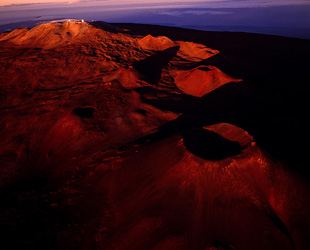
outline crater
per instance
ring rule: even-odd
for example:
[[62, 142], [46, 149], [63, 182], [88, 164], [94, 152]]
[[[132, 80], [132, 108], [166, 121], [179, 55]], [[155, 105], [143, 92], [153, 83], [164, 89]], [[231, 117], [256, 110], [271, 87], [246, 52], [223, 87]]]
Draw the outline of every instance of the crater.
[[92, 118], [94, 117], [94, 113], [95, 109], [91, 107], [78, 107], [73, 110], [73, 112], [74, 114], [82, 118]]
[[201, 128], [196, 128], [189, 131], [183, 132], [183, 142], [187, 149], [192, 153], [202, 158], [215, 161], [218, 160], [226, 159], [226, 158], [240, 154], [241, 148], [239, 142], [235, 141], [231, 141], [214, 132]]
[[66, 34], [69, 39], [72, 38], [72, 34], [70, 32], [66, 32]]
[[200, 67], [199, 70], [207, 71], [211, 71], [211, 69], [207, 67]]

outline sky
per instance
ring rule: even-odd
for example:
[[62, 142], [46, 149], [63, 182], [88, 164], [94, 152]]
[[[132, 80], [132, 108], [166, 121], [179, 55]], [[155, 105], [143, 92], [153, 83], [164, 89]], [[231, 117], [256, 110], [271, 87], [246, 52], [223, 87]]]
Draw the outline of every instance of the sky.
[[210, 4], [217, 7], [248, 7], [271, 6], [291, 5], [302, 4], [309, 4], [310, 2], [309, 0], [196, 0], [192, 1], [186, 0], [155, 0], [148, 2], [141, 0], [80, 0], [46, 0], [48, 1], [40, 0], [0, 0], [0, 6], [19, 5], [27, 4], [28, 5], [41, 3], [40, 4], [52, 3], [65, 4], [79, 4], [83, 3], [90, 4], [111, 5], [120, 6], [126, 4], [138, 4], [146, 6], [152, 3], [160, 3], [165, 4], [169, 3], [174, 4], [184, 3], [190, 5], [197, 3], [201, 3]]
[[72, 18], [90, 20], [99, 20], [109, 22], [123, 22], [156, 24], [201, 29], [205, 30], [207, 29], [237, 31], [241, 31], [277, 34], [297, 37], [304, 36], [310, 36], [310, 0], [195, 0], [191, 1], [185, 0], [153, 0], [148, 2], [140, 0], [49, 0], [0, 0], [0, 31], [2, 33], [1, 26], [11, 23], [17, 23], [29, 21], [36, 22], [52, 19]]

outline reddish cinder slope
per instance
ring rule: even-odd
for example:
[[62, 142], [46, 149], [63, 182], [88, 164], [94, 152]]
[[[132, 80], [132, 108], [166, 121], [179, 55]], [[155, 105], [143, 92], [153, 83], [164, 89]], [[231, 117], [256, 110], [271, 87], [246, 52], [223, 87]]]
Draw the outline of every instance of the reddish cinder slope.
[[[12, 32], [1, 38], [1, 41], [6, 41], [29, 48], [35, 48], [52, 49], [58, 47], [65, 46], [69, 44], [80, 44], [85, 43], [85, 40], [88, 40], [88, 42], [97, 43], [103, 38], [103, 33], [108, 37], [113, 38], [113, 33], [107, 33], [102, 30], [98, 29], [91, 25], [85, 22], [71, 21], [66, 22], [58, 23], [57, 22], [47, 23], [39, 25], [31, 29], [24, 28], [15, 30]], [[123, 39], [122, 35], [114, 36], [121, 40]]]
[[233, 78], [227, 75], [217, 68], [213, 66], [201, 66], [190, 70], [179, 70], [174, 72], [175, 75], [174, 80], [176, 86], [182, 91], [187, 94], [198, 97], [201, 97], [227, 83], [234, 82], [239, 82], [243, 80]]
[[[269, 136], [256, 129], [263, 126], [261, 118], [267, 109], [261, 109], [266, 103], [271, 104], [273, 96], [246, 81], [237, 78], [248, 77], [248, 72], [234, 70], [234, 77], [229, 76], [231, 68], [221, 50], [208, 48], [207, 43], [182, 41], [165, 36], [143, 35], [96, 23], [68, 21], [67, 22], [42, 24], [32, 29], [20, 29], [0, 35], [0, 135], [1, 139], [0, 152], [0, 226], [4, 244], [15, 250], [20, 247], [28, 249], [88, 249], [183, 250], [230, 249], [242, 250], [283, 249], [307, 250], [309, 245], [310, 197], [309, 184], [297, 174], [289, 171], [283, 163], [261, 148], [262, 142], [255, 139]], [[276, 114], [268, 113], [268, 121], [279, 120], [282, 111]], [[243, 70], [245, 59], [240, 59], [239, 64]], [[276, 112], [280, 107], [274, 106], [271, 112]]]
[[[33, 169], [26, 172], [39, 171], [51, 163], [50, 155], [60, 158], [64, 161], [81, 152], [90, 145], [103, 142], [104, 147], [108, 147], [117, 143], [124, 143], [145, 135], [167, 122], [176, 118], [179, 115], [169, 111], [162, 110], [142, 102], [139, 92], [133, 91], [142, 87], [165, 90], [167, 96], [179, 92], [168, 76], [174, 72], [176, 67], [184, 62], [175, 54], [171, 56], [166, 66], [160, 66], [159, 72], [163, 71], [159, 85], [153, 85], [147, 81], [149, 72], [158, 67], [157, 61], [146, 61], [156, 55], [158, 48], [147, 45], [161, 42], [164, 50], [175, 42], [168, 42], [169, 38], [139, 37], [134, 37], [120, 33], [107, 31], [84, 22], [69, 21], [62, 23], [52, 23], [42, 24], [32, 29], [19, 29], [5, 35], [1, 38], [2, 56], [0, 63], [1, 67], [6, 72], [0, 75], [2, 98], [1, 104], [4, 129], [1, 132], [3, 136], [3, 155], [11, 156], [10, 162], [4, 161], [3, 165], [2, 186], [13, 181], [13, 175], [20, 179], [26, 173], [18, 168], [27, 164], [33, 165]], [[35, 155], [28, 164], [28, 154], [29, 150]], [[151, 67], [148, 72], [143, 71], [146, 67]], [[136, 61], [140, 63], [140, 68], [135, 66]], [[192, 42], [189, 47], [194, 47]], [[23, 116], [21, 120], [19, 113]]]
[[[284, 231], [274, 226], [274, 216], [278, 215], [291, 233], [295, 230], [294, 226], [295, 220], [290, 216], [300, 213], [298, 209], [294, 211], [289, 201], [295, 199], [294, 192], [300, 192], [302, 187], [296, 182], [293, 189], [287, 187], [290, 177], [277, 163], [271, 160], [262, 153], [254, 143], [246, 145], [238, 156], [216, 161], [205, 160], [189, 152], [185, 146], [182, 137], [173, 137], [144, 147], [139, 147], [122, 161], [121, 166], [114, 174], [111, 182], [112, 194], [111, 198], [115, 207], [115, 227], [108, 245], [107, 249], [127, 249], [131, 246], [135, 249], [155, 249], [163, 244], [167, 248], [177, 240], [177, 249], [206, 249], [213, 241], [217, 240], [228, 245], [233, 249], [293, 249], [292, 243]], [[240, 129], [226, 124], [229, 130], [236, 135], [240, 134]], [[218, 126], [219, 130], [224, 127]]]
[[175, 42], [168, 38], [164, 36], [154, 37], [152, 35], [148, 35], [138, 41], [139, 44], [143, 49], [148, 50], [162, 51], [171, 47], [178, 46], [179, 48], [177, 55], [183, 59], [188, 61], [195, 62], [199, 62], [219, 53], [219, 51], [211, 49], [202, 44], [198, 44], [193, 42], [175, 41]]
[[176, 46], [176, 43], [171, 40], [167, 37], [164, 36], [154, 37], [150, 35], [148, 35], [138, 41], [139, 44], [143, 49], [148, 50], [161, 51], [167, 49], [171, 47]]
[[192, 42], [177, 41], [177, 45], [180, 46], [180, 50], [178, 51], [178, 55], [182, 58], [189, 61], [195, 62], [199, 62], [206, 59], [211, 57], [219, 53], [219, 51], [217, 50], [211, 49], [202, 44], [199, 44]]

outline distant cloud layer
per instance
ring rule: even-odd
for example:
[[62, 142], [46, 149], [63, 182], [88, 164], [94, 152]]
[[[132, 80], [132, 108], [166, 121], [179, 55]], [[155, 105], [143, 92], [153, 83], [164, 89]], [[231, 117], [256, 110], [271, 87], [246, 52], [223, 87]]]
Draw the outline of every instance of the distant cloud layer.
[[158, 11], [154, 12], [154, 14], [161, 15], [173, 16], [178, 17], [185, 15], [203, 15], [207, 14], [212, 15], [225, 15], [232, 14], [235, 12], [227, 11], [226, 11], [208, 10], [166, 10], [162, 11]]
[[184, 5], [196, 7], [201, 6], [212, 8], [231, 8], [254, 7], [281, 6], [286, 5], [310, 5], [310, 0], [196, 0], [192, 1], [188, 0], [154, 0], [151, 2], [146, 2], [143, 0], [122, 0], [118, 1], [112, 0], [50, 0], [46, 1], [40, 0], [1, 0], [0, 6], [12, 6], [28, 4], [45, 4], [49, 2], [51, 3], [68, 4], [73, 4], [71, 5], [80, 4], [102, 5], [115, 6], [133, 5], [146, 6], [144, 7], [161, 4], [164, 6], [167, 5], [172, 4], [176, 6], [180, 5], [184, 6]]

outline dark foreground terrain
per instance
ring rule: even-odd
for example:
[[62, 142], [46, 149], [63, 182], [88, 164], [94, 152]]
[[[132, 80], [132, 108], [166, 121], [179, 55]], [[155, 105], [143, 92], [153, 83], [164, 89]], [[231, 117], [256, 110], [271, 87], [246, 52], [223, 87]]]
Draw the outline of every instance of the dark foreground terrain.
[[243, 250], [291, 249], [310, 250], [310, 236], [309, 132], [308, 119], [309, 97], [310, 41], [283, 37], [242, 33], [210, 32], [147, 25], [71, 22], [42, 24], [32, 29], [23, 28], [0, 34], [0, 200], [0, 234], [2, 249], [59, 249], [216, 250], [230, 249]]

